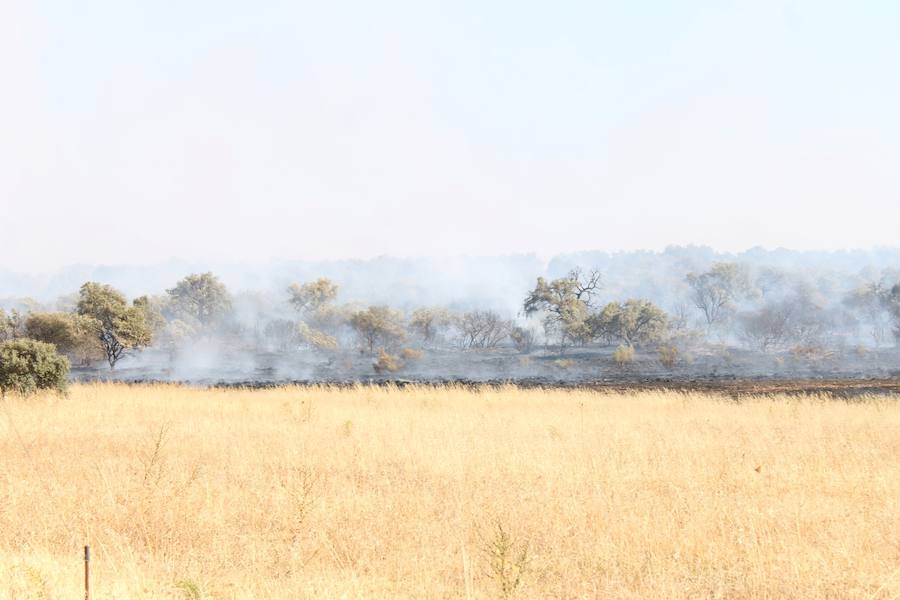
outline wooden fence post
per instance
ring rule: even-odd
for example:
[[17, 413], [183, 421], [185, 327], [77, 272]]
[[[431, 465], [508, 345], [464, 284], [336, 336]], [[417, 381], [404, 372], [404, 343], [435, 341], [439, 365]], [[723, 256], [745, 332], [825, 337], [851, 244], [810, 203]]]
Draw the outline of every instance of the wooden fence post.
[[86, 545], [84, 548], [84, 600], [90, 600], [90, 546]]

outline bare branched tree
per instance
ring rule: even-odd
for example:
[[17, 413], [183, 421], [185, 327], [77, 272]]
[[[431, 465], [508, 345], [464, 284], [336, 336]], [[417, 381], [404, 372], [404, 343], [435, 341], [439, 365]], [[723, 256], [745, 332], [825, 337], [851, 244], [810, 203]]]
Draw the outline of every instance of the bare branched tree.
[[508, 336], [512, 330], [512, 324], [508, 321], [503, 319], [494, 311], [475, 310], [464, 314], [459, 323], [460, 332], [459, 345], [465, 349], [483, 349], [494, 348]]

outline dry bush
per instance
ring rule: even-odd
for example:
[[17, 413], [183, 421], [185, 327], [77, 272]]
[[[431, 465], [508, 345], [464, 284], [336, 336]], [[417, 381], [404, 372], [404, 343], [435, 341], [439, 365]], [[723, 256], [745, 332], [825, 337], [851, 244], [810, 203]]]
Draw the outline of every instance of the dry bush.
[[397, 371], [403, 367], [402, 363], [398, 357], [387, 352], [384, 348], [380, 349], [375, 362], [373, 363], [373, 367], [376, 373], [392, 373]]
[[515, 326], [511, 329], [509, 336], [512, 341], [515, 348], [522, 354], [529, 354], [535, 346], [536, 336], [533, 330], [521, 327]]
[[790, 350], [790, 356], [795, 360], [810, 365], [817, 365], [834, 357], [834, 351], [819, 345], [806, 344], [794, 346]]
[[412, 348], [404, 348], [401, 352], [401, 356], [403, 360], [407, 361], [411, 361], [420, 360], [424, 353], [420, 350]]
[[616, 366], [620, 368], [625, 368], [633, 364], [635, 359], [635, 352], [632, 347], [625, 345], [620, 345], [613, 353], [612, 357]]
[[666, 368], [671, 370], [678, 364], [679, 358], [679, 351], [677, 347], [664, 345], [658, 348], [658, 356], [660, 364]]
[[563, 370], [567, 370], [576, 365], [576, 361], [572, 359], [556, 359], [551, 363], [557, 368]]
[[833, 400], [825, 396], [732, 398], [694, 393], [443, 387], [291, 387], [256, 391], [98, 384], [72, 386], [67, 398], [45, 393], [29, 399], [6, 398], [0, 423], [0, 598], [70, 598], [80, 594], [80, 545], [92, 544], [94, 598], [494, 598], [505, 595], [528, 598], [896, 598], [900, 592], [900, 435], [898, 397]]

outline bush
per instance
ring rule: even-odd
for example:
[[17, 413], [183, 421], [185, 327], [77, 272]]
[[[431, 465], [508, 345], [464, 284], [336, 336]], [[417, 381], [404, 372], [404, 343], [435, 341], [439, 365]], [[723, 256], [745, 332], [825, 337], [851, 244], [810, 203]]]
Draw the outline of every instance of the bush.
[[635, 351], [631, 346], [621, 345], [613, 352], [613, 359], [617, 367], [623, 368], [633, 363], [635, 358]]
[[8, 392], [28, 395], [40, 390], [50, 389], [61, 392], [65, 390], [66, 380], [69, 370], [69, 361], [58, 353], [54, 345], [23, 338], [0, 344], [0, 390], [4, 395]]
[[661, 346], [658, 350], [659, 361], [666, 369], [673, 369], [678, 362], [679, 356], [678, 348], [674, 346]]
[[527, 354], [531, 352], [534, 346], [535, 340], [535, 335], [534, 331], [517, 326], [513, 328], [510, 334], [510, 337], [516, 349], [523, 354]]
[[804, 362], [810, 365], [814, 365], [833, 357], [834, 352], [821, 346], [812, 344], [803, 345], [801, 344], [790, 349], [790, 355], [795, 361]]
[[558, 359], [554, 360], [552, 364], [556, 367], [563, 370], [567, 370], [571, 368], [576, 364], [574, 360], [570, 359]]
[[318, 351], [332, 351], [338, 349], [338, 342], [336, 338], [321, 331], [313, 328], [301, 321], [297, 326], [297, 332], [298, 338], [312, 349]]
[[402, 358], [407, 361], [418, 360], [422, 358], [423, 352], [420, 350], [412, 348], [404, 348], [401, 352]]
[[402, 366], [402, 364], [397, 356], [389, 354], [382, 348], [380, 350], [376, 361], [373, 365], [376, 373], [391, 372], [397, 372]]

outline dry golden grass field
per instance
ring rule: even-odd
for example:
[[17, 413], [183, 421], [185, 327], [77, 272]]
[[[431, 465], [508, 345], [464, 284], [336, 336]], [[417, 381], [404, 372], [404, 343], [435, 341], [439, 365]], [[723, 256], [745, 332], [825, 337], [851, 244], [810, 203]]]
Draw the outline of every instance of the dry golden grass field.
[[93, 598], [897, 598], [900, 594], [900, 401], [897, 396], [846, 401], [820, 397], [769, 396], [736, 401], [713, 395], [650, 391], [630, 393], [502, 388], [288, 388], [254, 391], [100, 384], [74, 386], [67, 397], [6, 398], [0, 423], [0, 598], [77, 598], [82, 592], [82, 545], [92, 545]]

